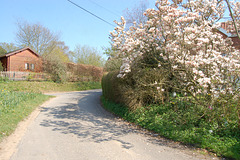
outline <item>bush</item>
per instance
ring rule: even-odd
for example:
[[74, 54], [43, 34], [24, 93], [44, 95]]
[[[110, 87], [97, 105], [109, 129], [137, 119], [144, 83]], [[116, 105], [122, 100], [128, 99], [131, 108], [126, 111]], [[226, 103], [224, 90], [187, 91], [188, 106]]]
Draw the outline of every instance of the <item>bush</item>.
[[117, 73], [117, 71], [115, 72], [110, 72], [107, 74], [103, 76], [102, 81], [102, 88], [104, 97], [105, 97], [109, 100], [113, 101], [117, 103], [121, 103], [121, 99], [120, 97], [122, 94], [120, 88], [121, 82], [122, 80], [117, 78], [118, 71]]
[[57, 82], [63, 82], [67, 81], [67, 68], [65, 64], [66, 63], [63, 63], [61, 59], [58, 57], [54, 55], [49, 55], [44, 58], [43, 65], [44, 71], [50, 74], [52, 81]]
[[0, 63], [0, 71], [4, 71], [2, 70], [4, 69], [1, 62]]
[[[163, 103], [169, 99], [169, 94], [173, 91], [171, 87], [175, 84], [173, 84], [174, 80], [170, 80], [168, 72], [160, 69], [157, 70], [153, 68], [147, 68], [135, 67], [133, 71], [124, 78], [117, 78], [118, 73], [117, 71], [113, 72], [109, 72], [108, 74], [103, 77], [102, 81], [103, 95], [108, 99], [117, 103], [123, 104], [127, 106], [131, 109], [135, 109], [142, 106], [146, 105]], [[165, 85], [158, 85], [163, 84]]]
[[67, 69], [69, 73], [69, 77], [68, 75], [69, 81], [94, 81], [98, 82], [101, 81], [103, 74], [103, 69], [102, 67], [98, 67], [90, 65], [78, 64], [71, 63], [67, 63]]
[[106, 62], [104, 68], [105, 71], [109, 72], [119, 70], [121, 66], [122, 62], [122, 58], [116, 58], [118, 57], [114, 58], [109, 58]]

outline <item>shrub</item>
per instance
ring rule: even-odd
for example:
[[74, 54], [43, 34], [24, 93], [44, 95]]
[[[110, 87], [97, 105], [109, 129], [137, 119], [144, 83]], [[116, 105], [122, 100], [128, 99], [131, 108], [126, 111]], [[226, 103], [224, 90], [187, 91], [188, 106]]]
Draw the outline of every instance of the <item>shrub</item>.
[[136, 66], [125, 78], [117, 78], [118, 73], [117, 71], [113, 72], [109, 72], [108, 74], [103, 77], [102, 81], [103, 95], [108, 99], [117, 103], [123, 104], [127, 106], [131, 109], [135, 109], [142, 106], [146, 105], [155, 104], [159, 104], [163, 103], [168, 100], [171, 95], [171, 92], [173, 92], [172, 85], [176, 85], [174, 79], [168, 75], [169, 72], [160, 69], [148, 68], [145, 67], [144, 69], [138, 66]]
[[114, 58], [116, 57], [112, 58], [112, 57], [108, 59], [105, 64], [104, 69], [105, 71], [109, 72], [119, 70], [121, 66], [122, 60], [121, 58], [116, 58], [118, 57]]
[[44, 58], [43, 65], [44, 71], [50, 74], [51, 78], [54, 82], [63, 82], [67, 81], [67, 68], [66, 66], [58, 56], [53, 55], [49, 55]]
[[103, 69], [102, 67], [98, 67], [90, 65], [81, 64], [67, 63], [67, 69], [69, 73], [69, 81], [94, 81], [98, 82], [101, 81], [103, 74]]
[[[122, 16], [120, 22], [116, 22], [117, 26], [113, 32], [111, 32], [112, 47], [120, 56], [124, 57], [123, 62], [118, 75], [119, 78], [134, 77], [130, 74], [136, 74], [143, 71], [139, 69], [155, 68], [167, 73], [165, 77], [166, 80], [164, 86], [168, 86], [180, 93], [192, 96], [192, 102], [208, 108], [209, 106], [220, 107], [228, 106], [232, 98], [239, 98], [239, 93], [240, 55], [239, 50], [233, 47], [230, 39], [226, 39], [216, 31], [218, 28], [216, 14], [220, 19], [224, 9], [224, 5], [215, 1], [212, 3], [218, 10], [212, 10], [207, 1], [198, 0], [192, 1], [188, 1], [184, 4], [185, 10], [181, 8], [177, 1], [161, 0], [156, 2], [156, 9], [147, 9], [144, 14], [148, 20], [144, 24], [134, 25], [127, 29], [125, 28], [126, 22]], [[160, 88], [164, 85], [160, 83], [154, 86]], [[237, 2], [232, 4], [236, 6], [235, 10], [238, 10]], [[208, 9], [213, 11], [210, 13], [202, 10]], [[169, 91], [167, 87], [164, 91]], [[139, 71], [134, 73], [135, 70]]]
[[4, 69], [1, 62], [0, 63], [0, 71], [4, 71], [2, 70]]

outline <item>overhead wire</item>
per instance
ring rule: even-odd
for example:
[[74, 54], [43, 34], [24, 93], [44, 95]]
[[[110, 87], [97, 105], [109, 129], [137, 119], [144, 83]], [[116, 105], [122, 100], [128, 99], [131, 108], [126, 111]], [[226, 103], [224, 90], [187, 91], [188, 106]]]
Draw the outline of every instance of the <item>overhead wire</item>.
[[102, 21], [114, 27], [116, 26], [111, 23], [98, 16], [84, 8], [79, 5], [75, 3], [70, 0], [66, 0], [68, 1], [74, 5], [88, 13]]
[[106, 8], [91, 0], [87, 0], [94, 4], [100, 7], [101, 8], [102, 8], [112, 14], [116, 16], [121, 17], [118, 13], [110, 10]]

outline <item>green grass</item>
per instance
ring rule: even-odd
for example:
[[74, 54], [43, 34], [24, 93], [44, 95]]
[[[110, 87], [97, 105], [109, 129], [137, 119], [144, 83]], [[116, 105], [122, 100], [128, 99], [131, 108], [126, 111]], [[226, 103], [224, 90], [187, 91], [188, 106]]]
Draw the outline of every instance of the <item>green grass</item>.
[[[206, 114], [212, 115], [215, 111], [210, 109], [209, 113], [206, 113], [204, 109], [199, 106], [195, 106], [187, 104], [181, 104], [175, 105], [171, 104], [159, 105], [153, 105], [145, 107], [142, 107], [134, 111], [131, 111], [126, 107], [122, 105], [111, 102], [101, 97], [102, 102], [105, 108], [111, 112], [127, 120], [143, 127], [147, 129], [155, 132], [167, 138], [196, 146], [197, 147], [203, 148], [215, 153], [219, 156], [221, 156], [233, 159], [240, 159], [240, 132], [238, 127], [237, 118], [237, 114], [232, 114], [232, 117], [228, 117], [228, 119], [219, 116], [218, 123], [214, 119], [209, 121]], [[205, 114], [206, 116], [200, 116]]]
[[0, 92], [0, 143], [2, 139], [3, 138], [9, 135], [14, 131], [17, 126], [17, 124], [25, 118], [37, 107], [45, 101], [49, 99], [51, 97], [49, 96], [38, 93], [17, 92], [3, 89], [1, 89]]
[[33, 110], [45, 101], [51, 97], [41, 93], [52, 92], [73, 91], [77, 91], [93, 89], [97, 89], [101, 88], [100, 82], [73, 82], [59, 83], [49, 82], [43, 81], [45, 82], [23, 81], [0, 81], [0, 143], [3, 138], [11, 134], [15, 129], [20, 121], [27, 117]]
[[72, 91], [77, 91], [93, 89], [100, 89], [101, 87], [101, 83], [99, 82], [71, 82], [61, 83], [57, 83], [46, 81], [41, 82], [31, 81], [9, 81], [5, 82], [0, 82], [0, 89], [7, 89], [11, 91], [18, 91], [31, 92], [38, 93], [53, 92]]

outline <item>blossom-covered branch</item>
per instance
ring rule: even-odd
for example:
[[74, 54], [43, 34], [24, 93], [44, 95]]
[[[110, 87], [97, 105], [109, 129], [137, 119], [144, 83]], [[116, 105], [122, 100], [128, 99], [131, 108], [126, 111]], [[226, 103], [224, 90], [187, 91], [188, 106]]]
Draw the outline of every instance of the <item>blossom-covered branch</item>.
[[[190, 94], [197, 98], [207, 95], [210, 101], [203, 102], [207, 105], [213, 105], [219, 96], [225, 94], [235, 95], [239, 93], [239, 83], [238, 83], [240, 67], [240, 52], [233, 47], [230, 39], [224, 39], [216, 30], [220, 27], [216, 22], [224, 15], [224, 8], [223, 3], [216, 0], [191, 0], [185, 5], [185, 8], [172, 4], [167, 0], [161, 0], [156, 2], [156, 9], [147, 9], [144, 15], [149, 19], [145, 24], [135, 25], [126, 30], [124, 27], [126, 22], [122, 16], [121, 22], [116, 22], [118, 25], [111, 34], [112, 45], [120, 54], [124, 56], [123, 63], [119, 73], [118, 77], [123, 78], [130, 72], [139, 59], [143, 59], [147, 56], [153, 57], [158, 62], [156, 67], [163, 68], [169, 72], [172, 77], [178, 80], [182, 87], [180, 92], [185, 92]], [[235, 6], [239, 6], [237, 2]]]

